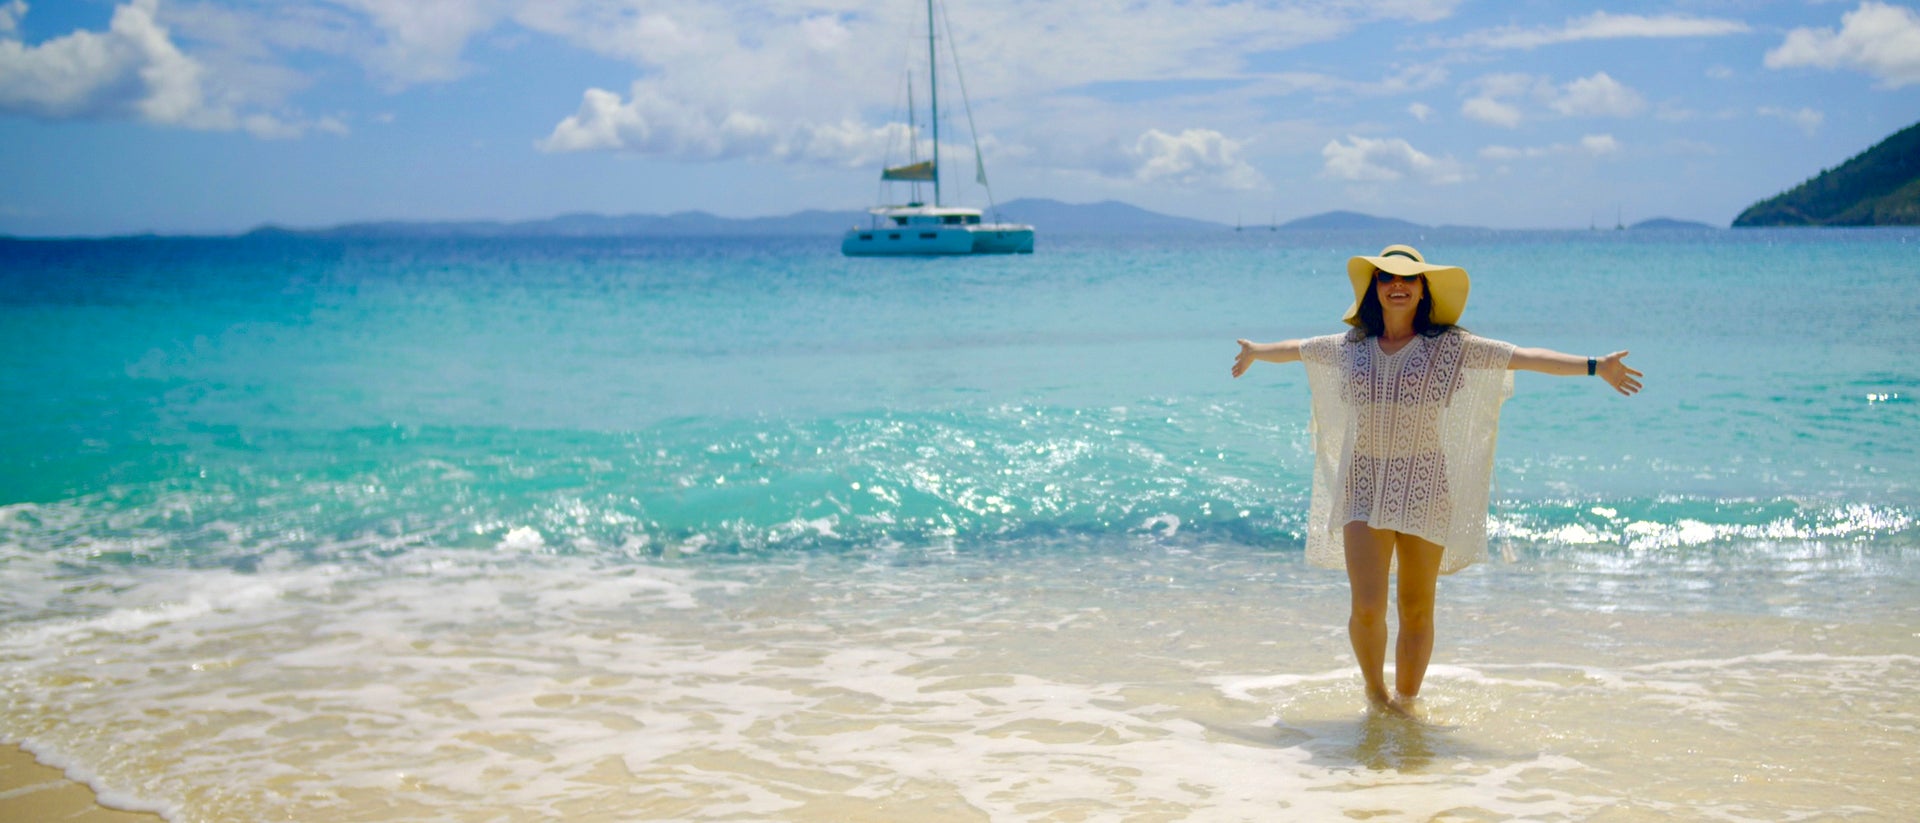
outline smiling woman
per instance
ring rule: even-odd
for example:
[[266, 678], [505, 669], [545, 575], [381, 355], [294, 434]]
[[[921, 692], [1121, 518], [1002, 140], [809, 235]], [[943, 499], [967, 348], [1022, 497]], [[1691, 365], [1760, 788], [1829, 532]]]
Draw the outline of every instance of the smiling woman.
[[[1559, 375], [1575, 375], [1582, 358], [1542, 349], [1518, 349], [1509, 343], [1481, 338], [1457, 327], [1471, 288], [1464, 268], [1431, 264], [1411, 246], [1391, 245], [1375, 256], [1355, 256], [1346, 265], [1355, 297], [1343, 320], [1356, 328], [1348, 333], [1261, 345], [1242, 340], [1231, 373], [1237, 379], [1255, 362], [1306, 362], [1312, 395], [1315, 467], [1306, 556], [1315, 565], [1346, 570], [1351, 592], [1350, 637], [1371, 704], [1390, 713], [1411, 715], [1433, 651], [1436, 578], [1487, 559], [1487, 513], [1500, 406], [1513, 391], [1510, 370], [1521, 369]], [[1624, 365], [1624, 350], [1601, 359], [1585, 358], [1586, 375], [1599, 375], [1624, 396], [1638, 392], [1640, 373]], [[1395, 690], [1390, 695], [1384, 681], [1389, 573], [1397, 570], [1400, 634], [1395, 657]]]

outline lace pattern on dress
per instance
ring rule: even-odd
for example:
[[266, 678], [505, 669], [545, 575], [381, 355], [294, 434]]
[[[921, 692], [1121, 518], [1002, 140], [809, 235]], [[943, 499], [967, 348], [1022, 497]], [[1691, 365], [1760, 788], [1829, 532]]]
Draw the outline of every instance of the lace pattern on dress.
[[1391, 355], [1380, 350], [1377, 339], [1352, 333], [1312, 338], [1301, 344], [1312, 396], [1315, 469], [1309, 520], [1308, 559], [1316, 565], [1344, 569], [1343, 525], [1355, 520], [1417, 536], [1447, 547], [1440, 571], [1447, 574], [1486, 558], [1486, 516], [1499, 408], [1512, 391], [1512, 376], [1507, 370], [1514, 346], [1454, 329], [1437, 337], [1417, 337]]

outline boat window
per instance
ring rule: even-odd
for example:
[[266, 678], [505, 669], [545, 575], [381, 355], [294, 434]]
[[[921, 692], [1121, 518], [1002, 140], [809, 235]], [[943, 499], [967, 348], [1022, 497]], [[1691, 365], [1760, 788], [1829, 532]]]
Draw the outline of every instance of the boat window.
[[960, 215], [947, 215], [943, 217], [943, 223], [948, 224], [958, 224], [962, 223], [962, 219]]
[[938, 237], [938, 233], [934, 232], [922, 232], [919, 236], [923, 239], [935, 239]]
[[897, 216], [892, 218], [895, 221], [896, 225], [907, 225], [908, 219], [903, 216]]
[[859, 240], [872, 240], [874, 236], [870, 233], [863, 233], [859, 235]]
[[980, 215], [968, 215], [965, 221], [969, 224], [980, 224]]
[[889, 233], [888, 237], [893, 240], [897, 240], [901, 239], [901, 234], [896, 232], [894, 233]]

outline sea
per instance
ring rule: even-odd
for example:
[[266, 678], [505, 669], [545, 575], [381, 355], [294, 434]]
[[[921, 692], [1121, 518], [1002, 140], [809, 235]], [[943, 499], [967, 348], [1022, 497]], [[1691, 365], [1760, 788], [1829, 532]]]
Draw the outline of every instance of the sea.
[[[845, 259], [835, 237], [349, 239], [295, 236], [0, 241], [0, 737], [92, 786], [107, 804], [185, 821], [1322, 821], [1908, 820], [1920, 794], [1920, 230], [1242, 232], [1049, 236], [1029, 256]], [[1368, 711], [1348, 641], [1346, 578], [1302, 560], [1312, 461], [1306, 378], [1298, 365], [1261, 364], [1233, 380], [1234, 343], [1336, 333], [1350, 296], [1345, 260], [1401, 241], [1473, 275], [1463, 324], [1479, 335], [1582, 355], [1628, 350], [1647, 388], [1629, 399], [1597, 380], [1522, 373], [1502, 416], [1490, 518], [1492, 560], [1440, 581], [1434, 660], [1415, 721]]]

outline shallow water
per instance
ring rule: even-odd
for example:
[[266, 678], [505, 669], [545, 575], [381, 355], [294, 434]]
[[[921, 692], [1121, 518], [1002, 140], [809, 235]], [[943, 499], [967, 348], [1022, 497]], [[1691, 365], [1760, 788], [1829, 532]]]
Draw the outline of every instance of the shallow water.
[[1417, 243], [1475, 273], [1468, 325], [1488, 336], [1583, 353], [1628, 346], [1650, 388], [1628, 401], [1591, 382], [1524, 375], [1503, 419], [1491, 562], [1442, 581], [1439, 642], [1417, 724], [1365, 713], [1345, 634], [1345, 579], [1300, 560], [1308, 465], [1303, 375], [1274, 366], [1230, 382], [1231, 340], [1327, 333], [1344, 305], [1341, 263], [1393, 239], [1335, 235], [1059, 241], [1029, 258], [854, 262], [804, 240], [423, 243], [223, 240], [0, 244], [0, 383], [13, 401], [0, 473], [0, 732], [127, 804], [177, 819], [1322, 819], [1422, 820], [1897, 819], [1919, 794], [1920, 547], [1913, 293], [1888, 264], [1920, 236], [1898, 232], [1441, 233]]

